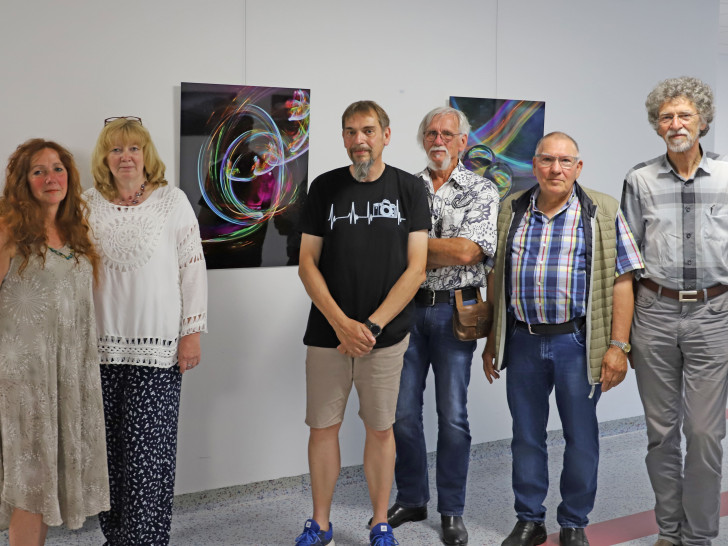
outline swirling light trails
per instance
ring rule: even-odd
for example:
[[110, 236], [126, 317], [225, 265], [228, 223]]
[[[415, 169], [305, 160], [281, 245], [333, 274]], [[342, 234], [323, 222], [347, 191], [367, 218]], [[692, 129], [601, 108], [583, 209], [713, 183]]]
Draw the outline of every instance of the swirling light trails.
[[[225, 221], [239, 227], [203, 240], [207, 242], [240, 241], [260, 228], [267, 221], [284, 210], [296, 200], [299, 190], [285, 165], [308, 151], [310, 109], [308, 93], [302, 90], [294, 90], [292, 98], [285, 102], [286, 118], [292, 125], [281, 130], [271, 115], [255, 103], [277, 89], [265, 88], [246, 88], [231, 101], [201, 148], [198, 157], [198, 181], [203, 199], [213, 213]], [[241, 123], [250, 128], [235, 136], [236, 126]]]

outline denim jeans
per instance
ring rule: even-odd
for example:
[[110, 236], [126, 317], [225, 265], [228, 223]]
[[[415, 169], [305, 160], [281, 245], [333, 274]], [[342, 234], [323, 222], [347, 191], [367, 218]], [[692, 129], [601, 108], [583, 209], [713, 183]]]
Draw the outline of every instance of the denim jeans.
[[436, 478], [438, 494], [438, 512], [447, 516], [462, 516], [464, 508], [471, 439], [467, 411], [467, 396], [472, 358], [477, 342], [456, 340], [452, 330], [452, 304], [438, 303], [431, 307], [417, 307], [415, 323], [411, 332], [409, 347], [405, 353], [394, 427], [397, 454], [395, 476], [398, 490], [397, 503], [406, 507], [426, 506], [430, 497], [429, 490], [426, 447], [423, 426], [423, 395], [430, 366], [434, 374], [438, 430]]
[[575, 333], [547, 335], [533, 335], [522, 327], [513, 327], [508, 331], [506, 380], [508, 404], [513, 418], [513, 437], [511, 445], [513, 461], [512, 478], [517, 518], [524, 521], [544, 521], [546, 509], [543, 505], [548, 489], [548, 460], [546, 442], [546, 428], [549, 412], [549, 395], [555, 388], [555, 397], [564, 432], [565, 448], [560, 487], [562, 501], [557, 510], [557, 521], [561, 527], [585, 527], [588, 523], [588, 515], [592, 510], [596, 493], [599, 452], [599, 435], [596, 406], [601, 393], [600, 385], [596, 386], [593, 397], [589, 398], [591, 387], [588, 380], [585, 340], [585, 327]]

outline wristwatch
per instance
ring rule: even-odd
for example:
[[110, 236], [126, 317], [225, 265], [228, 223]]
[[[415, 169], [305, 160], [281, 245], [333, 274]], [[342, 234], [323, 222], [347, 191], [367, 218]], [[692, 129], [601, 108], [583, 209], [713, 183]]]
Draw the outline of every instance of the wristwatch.
[[625, 354], [629, 354], [630, 350], [631, 352], [631, 347], [630, 343], [621, 342], [616, 340], [611, 339], [609, 344], [617, 347], [622, 350]]
[[382, 328], [377, 324], [372, 322], [368, 319], [367, 319], [364, 324], [370, 331], [374, 337], [375, 338], [376, 338], [381, 334], [382, 330]]

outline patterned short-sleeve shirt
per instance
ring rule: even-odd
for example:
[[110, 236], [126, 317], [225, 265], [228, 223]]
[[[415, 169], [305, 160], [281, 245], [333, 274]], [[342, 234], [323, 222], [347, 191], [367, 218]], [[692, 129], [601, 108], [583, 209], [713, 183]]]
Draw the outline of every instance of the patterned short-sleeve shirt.
[[[495, 255], [497, 239], [497, 229], [496, 225], [499, 203], [499, 195], [493, 182], [466, 169], [460, 162], [458, 164], [447, 181], [435, 193], [429, 170], [425, 169], [416, 175], [425, 182], [432, 220], [432, 226], [429, 233], [429, 238], [450, 238], [461, 237], [476, 242], [488, 259]], [[421, 287], [437, 290], [449, 290], [473, 286], [484, 287], [487, 271], [486, 264], [482, 262], [476, 265], [465, 265], [447, 266], [427, 271], [427, 278]]]

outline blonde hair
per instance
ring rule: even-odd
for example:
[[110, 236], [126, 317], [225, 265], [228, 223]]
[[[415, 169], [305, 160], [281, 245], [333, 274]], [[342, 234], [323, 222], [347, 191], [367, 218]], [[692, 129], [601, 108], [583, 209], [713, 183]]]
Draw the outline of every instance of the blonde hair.
[[151, 189], [168, 184], [165, 178], [165, 166], [160, 157], [148, 131], [139, 121], [121, 118], [107, 124], [101, 131], [92, 154], [91, 165], [95, 188], [108, 200], [113, 200], [120, 197], [107, 161], [107, 156], [113, 146], [120, 144], [125, 145], [136, 144], [142, 148], [144, 160], [144, 170], [147, 181], [147, 186]]

